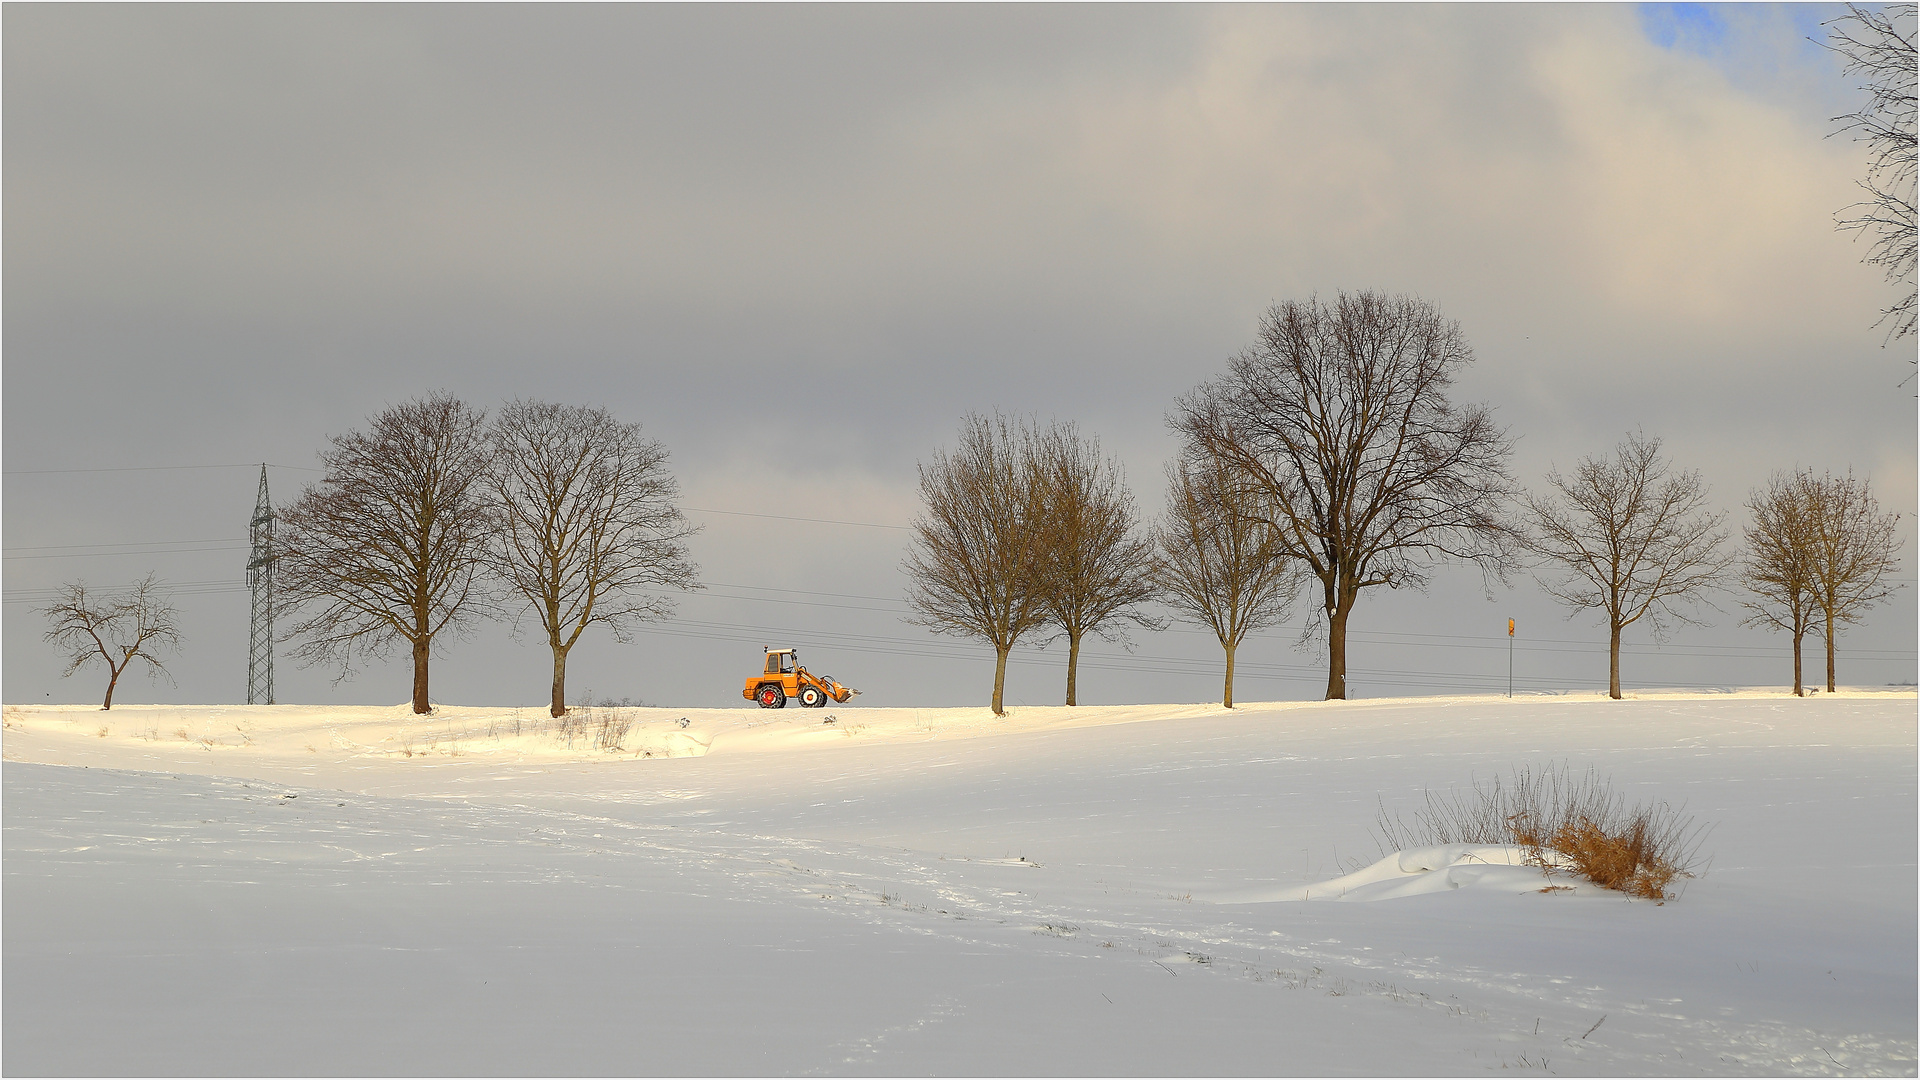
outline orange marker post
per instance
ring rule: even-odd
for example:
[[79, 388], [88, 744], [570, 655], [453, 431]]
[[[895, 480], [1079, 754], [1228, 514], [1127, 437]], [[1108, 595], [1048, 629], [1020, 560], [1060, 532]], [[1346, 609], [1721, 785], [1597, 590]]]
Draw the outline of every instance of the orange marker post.
[[1512, 617], [1508, 619], [1509, 646], [1509, 676], [1508, 697], [1513, 698], [1513, 663], [1515, 628], [1515, 621]]

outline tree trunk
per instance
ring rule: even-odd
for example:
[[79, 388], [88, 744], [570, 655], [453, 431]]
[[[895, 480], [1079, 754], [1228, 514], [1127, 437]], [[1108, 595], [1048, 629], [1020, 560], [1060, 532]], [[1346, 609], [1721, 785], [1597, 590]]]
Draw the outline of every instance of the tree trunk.
[[416, 639], [412, 646], [413, 668], [413, 693], [412, 706], [415, 714], [428, 714], [431, 710], [428, 687], [430, 642], [424, 639]]
[[1346, 676], [1346, 633], [1348, 620], [1357, 597], [1357, 590], [1348, 590], [1339, 599], [1329, 619], [1329, 674], [1326, 695], [1326, 700], [1343, 700], [1347, 697]]
[[992, 699], [992, 710], [996, 716], [1004, 716], [1003, 699], [1004, 681], [1009, 649], [1005, 647], [996, 647], [997, 656], [996, 669]]
[[555, 718], [565, 717], [567, 710], [564, 701], [566, 661], [567, 650], [559, 645], [553, 645], [553, 670], [550, 715]]
[[1826, 689], [1828, 693], [1836, 692], [1836, 647], [1834, 637], [1834, 628], [1833, 619], [1830, 614], [1826, 620]]
[[1804, 697], [1802, 653], [1802, 645], [1805, 629], [1799, 629], [1794, 631], [1792, 639], [1794, 680], [1793, 685], [1793, 691], [1796, 696]]
[[124, 664], [121, 668], [113, 668], [110, 663], [110, 680], [105, 695], [103, 706], [103, 711], [110, 710], [112, 699], [119, 675], [124, 668]]
[[1615, 700], [1622, 699], [1619, 669], [1622, 627], [1619, 623], [1610, 621], [1609, 697]]
[[1233, 689], [1236, 645], [1223, 643], [1226, 659], [1223, 699], [1223, 707], [1231, 709], [1233, 705]]
[[1077, 664], [1081, 643], [1081, 634], [1069, 630], [1070, 645], [1066, 687], [1066, 706], [1077, 706], [1076, 692]]

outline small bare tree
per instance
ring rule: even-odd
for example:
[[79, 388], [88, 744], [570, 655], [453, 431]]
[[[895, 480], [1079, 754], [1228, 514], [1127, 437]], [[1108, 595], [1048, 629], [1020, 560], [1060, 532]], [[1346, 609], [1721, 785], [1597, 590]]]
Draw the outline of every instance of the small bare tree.
[[963, 419], [957, 445], [951, 453], [940, 451], [918, 469], [925, 512], [913, 522], [914, 536], [902, 567], [912, 583], [906, 599], [914, 614], [908, 620], [938, 633], [978, 638], [993, 645], [997, 655], [991, 709], [1003, 716], [1005, 670], [1009, 653], [1017, 642], [1044, 624], [1050, 612], [1035, 582], [1046, 545], [1031, 426], [1017, 426], [998, 414], [991, 418], [971, 414]]
[[1303, 578], [1292, 560], [1272, 542], [1273, 530], [1246, 504], [1250, 491], [1218, 460], [1205, 459], [1168, 465], [1167, 513], [1153, 534], [1158, 553], [1152, 576], [1163, 600], [1183, 618], [1206, 626], [1214, 631], [1225, 653], [1224, 706], [1232, 709], [1236, 651], [1249, 633], [1283, 621]]
[[1812, 567], [1815, 599], [1823, 618], [1826, 647], [1826, 688], [1830, 693], [1836, 689], [1837, 634], [1843, 624], [1854, 622], [1901, 586], [1890, 579], [1900, 565], [1896, 554], [1901, 545], [1898, 513], [1881, 513], [1865, 479], [1858, 479], [1850, 472], [1842, 478], [1828, 474], [1816, 479], [1809, 474], [1805, 478], [1813, 518]]
[[38, 610], [50, 622], [44, 638], [70, 657], [63, 678], [97, 659], [109, 668], [109, 678], [102, 709], [110, 710], [118, 680], [136, 658], [144, 663], [150, 678], [156, 675], [171, 677], [157, 653], [177, 649], [182, 639], [178, 629], [176, 608], [159, 594], [162, 586], [154, 573], [106, 597], [90, 596], [84, 581], [66, 582], [58, 600]]
[[1108, 641], [1124, 641], [1123, 623], [1159, 630], [1165, 623], [1139, 608], [1156, 594], [1148, 573], [1154, 551], [1150, 539], [1134, 534], [1137, 512], [1117, 462], [1101, 456], [1097, 439], [1081, 437], [1073, 425], [1057, 423], [1037, 433], [1033, 446], [1044, 528], [1042, 557], [1037, 568], [1039, 592], [1051, 620], [1069, 640], [1065, 705], [1077, 706], [1077, 665], [1084, 636], [1092, 631]]
[[1765, 489], [1752, 492], [1747, 504], [1752, 520], [1745, 531], [1747, 549], [1741, 571], [1741, 582], [1754, 596], [1744, 605], [1752, 612], [1744, 624], [1777, 628], [1790, 633], [1793, 659], [1793, 689], [1796, 696], [1804, 696], [1802, 643], [1806, 634], [1814, 629], [1819, 609], [1813, 563], [1817, 530], [1815, 498], [1810, 473], [1775, 473]]
[[293, 654], [305, 662], [338, 661], [344, 679], [355, 656], [379, 656], [400, 640], [410, 645], [413, 670], [412, 706], [416, 713], [429, 713], [429, 662], [435, 642], [487, 606], [477, 575], [497, 522], [485, 489], [490, 463], [484, 413], [441, 392], [388, 409], [373, 419], [368, 431], [332, 436], [322, 459], [327, 475], [279, 515], [277, 582], [281, 603], [296, 616], [286, 637], [300, 641]]
[[1829, 48], [1846, 57], [1846, 73], [1862, 81], [1870, 99], [1860, 111], [1834, 118], [1840, 125], [1836, 133], [1847, 130], [1869, 147], [1866, 177], [1858, 184], [1870, 197], [1843, 210], [1835, 217], [1839, 230], [1857, 232], [1872, 239], [1864, 262], [1882, 267], [1887, 281], [1900, 289], [1900, 298], [1883, 312], [1879, 322], [1890, 322], [1887, 341], [1915, 335], [1916, 191], [1916, 62], [1915, 3], [1900, 3], [1867, 9], [1850, 3], [1846, 14], [1829, 21]]
[[1446, 394], [1453, 377], [1474, 359], [1458, 325], [1424, 300], [1365, 292], [1277, 305], [1263, 316], [1255, 345], [1230, 360], [1227, 374], [1183, 397], [1170, 423], [1184, 436], [1191, 456], [1221, 460], [1253, 492], [1278, 552], [1304, 562], [1321, 584], [1329, 653], [1327, 699], [1346, 697], [1347, 623], [1362, 589], [1425, 585], [1425, 567], [1442, 558], [1469, 558], [1490, 574], [1501, 575], [1510, 559], [1499, 514], [1515, 488], [1506, 469], [1509, 443], [1484, 406], [1455, 406]]
[[1658, 438], [1630, 434], [1611, 457], [1583, 458], [1570, 478], [1553, 471], [1547, 477], [1551, 492], [1545, 495], [1528, 494], [1524, 500], [1531, 527], [1524, 545], [1561, 577], [1539, 579], [1543, 588], [1574, 611], [1600, 610], [1609, 622], [1609, 695], [1621, 698], [1619, 663], [1622, 631], [1643, 619], [1656, 636], [1663, 634], [1669, 621], [1698, 622], [1682, 605], [1696, 602], [1720, 583], [1734, 556], [1725, 551], [1724, 515], [1709, 512], [1707, 487], [1697, 472], [1670, 473]]
[[659, 442], [643, 437], [639, 425], [619, 423], [606, 409], [515, 400], [504, 407], [492, 427], [494, 469], [489, 480], [501, 523], [493, 555], [495, 568], [536, 614], [553, 655], [550, 714], [560, 718], [568, 713], [564, 699], [567, 656], [588, 626], [599, 622], [625, 643], [632, 623], [671, 616], [673, 599], [641, 590], [698, 588], [696, 567], [689, 561], [685, 540], [697, 531], [673, 504], [679, 489], [667, 466], [668, 452]]

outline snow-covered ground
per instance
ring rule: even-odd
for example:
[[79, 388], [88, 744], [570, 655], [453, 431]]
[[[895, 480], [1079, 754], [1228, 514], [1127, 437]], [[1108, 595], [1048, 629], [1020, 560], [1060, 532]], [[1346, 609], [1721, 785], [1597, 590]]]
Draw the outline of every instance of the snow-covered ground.
[[[4, 1066], [6, 1073], [1179, 1074], [1775, 1073], [1915, 1074], [1916, 1051], [1916, 700], [1913, 694], [1753, 695], [1429, 699], [1262, 705], [1021, 708], [1002, 721], [979, 709], [602, 710], [566, 732], [540, 712], [446, 707], [417, 720], [403, 707], [5, 707], [4, 748]], [[1422, 792], [1550, 761], [1597, 768], [1631, 799], [1679, 802], [1708, 823], [1712, 867], [1664, 906], [1591, 889], [1543, 892], [1539, 870], [1499, 865], [1498, 852], [1415, 852], [1383, 869], [1371, 829], [1378, 808], [1416, 810]]]

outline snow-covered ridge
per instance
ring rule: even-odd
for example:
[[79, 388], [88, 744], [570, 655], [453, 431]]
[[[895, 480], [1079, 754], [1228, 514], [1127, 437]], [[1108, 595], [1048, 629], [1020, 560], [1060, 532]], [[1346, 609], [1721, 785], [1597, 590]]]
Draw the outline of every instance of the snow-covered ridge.
[[[978, 709], [632, 710], [618, 750], [596, 746], [585, 714], [571, 746], [543, 710], [272, 707], [5, 708], [7, 1065], [24, 1074], [534, 1074], [1507, 1074], [1913, 1074], [1916, 1062], [1916, 698], [1910, 691], [1793, 698], [1777, 693], [1638, 698], [1467, 698], [1262, 705], [1021, 708], [1003, 720]], [[1417, 807], [1423, 791], [1555, 762], [1596, 770], [1632, 801], [1668, 801], [1713, 824], [1710, 870], [1664, 907], [1547, 876], [1514, 848], [1457, 845], [1380, 854], [1370, 827], [1379, 811]], [[644, 756], [671, 737], [693, 741], [688, 752]]]
[[1198, 897], [1219, 904], [1320, 900], [1361, 902], [1394, 899], [1466, 888], [1500, 891], [1515, 894], [1553, 892], [1599, 892], [1593, 884], [1557, 868], [1561, 860], [1551, 851], [1542, 854], [1547, 866], [1536, 864], [1526, 848], [1504, 845], [1451, 844], [1396, 851], [1361, 869], [1318, 883], [1277, 888], [1249, 889]]
[[[1214, 704], [1019, 706], [998, 718], [985, 708], [911, 708], [842, 706], [824, 709], [580, 707], [565, 720], [550, 717], [547, 707], [436, 706], [431, 714], [416, 715], [408, 705], [117, 705], [110, 711], [90, 705], [5, 705], [6, 759], [47, 761], [44, 748], [61, 745], [157, 764], [207, 753], [229, 761], [384, 759], [424, 764], [481, 761], [536, 763], [630, 761], [737, 753], [843, 748], [856, 743], [925, 741], [1226, 717], [1263, 717], [1318, 724], [1325, 718], [1417, 709], [1477, 708], [1523, 715], [1570, 705], [1622, 708], [1598, 692], [1583, 695], [1397, 698], [1241, 704], [1231, 711]], [[1770, 689], [1714, 693], [1646, 691], [1629, 694], [1627, 700], [1647, 702], [1758, 702], [1788, 698], [1780, 690]], [[1811, 708], [1827, 701], [1914, 698], [1912, 689], [1846, 689], [1801, 702]]]

